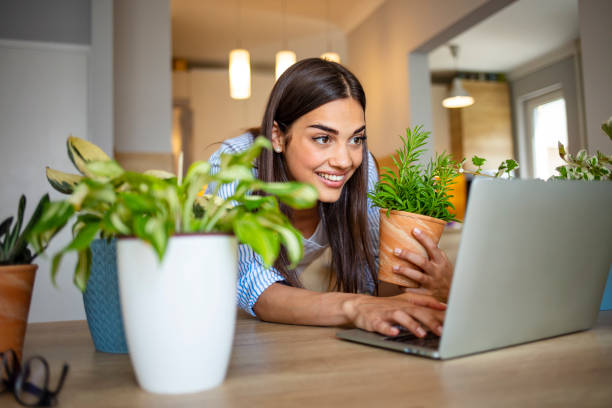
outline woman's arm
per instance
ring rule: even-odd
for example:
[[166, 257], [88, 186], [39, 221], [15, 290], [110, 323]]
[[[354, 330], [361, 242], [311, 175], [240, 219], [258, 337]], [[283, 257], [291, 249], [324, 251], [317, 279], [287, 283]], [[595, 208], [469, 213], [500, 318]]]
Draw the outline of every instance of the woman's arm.
[[293, 287], [275, 282], [262, 292], [253, 308], [258, 317], [266, 321], [295, 324], [329, 326], [352, 325], [370, 331], [374, 331], [390, 336], [399, 334], [398, 324], [420, 337], [424, 337], [427, 328], [440, 336], [444, 319], [445, 305], [426, 295], [407, 293], [385, 298], [380, 298], [366, 295], [335, 292], [321, 293]]

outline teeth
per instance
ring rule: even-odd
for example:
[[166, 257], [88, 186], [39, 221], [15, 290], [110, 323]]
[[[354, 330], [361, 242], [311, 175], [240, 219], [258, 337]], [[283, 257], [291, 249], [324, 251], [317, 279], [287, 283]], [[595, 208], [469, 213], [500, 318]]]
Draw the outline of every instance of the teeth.
[[324, 173], [318, 173], [319, 176], [328, 180], [333, 181], [340, 181], [344, 178], [343, 174], [342, 176], [332, 175]]

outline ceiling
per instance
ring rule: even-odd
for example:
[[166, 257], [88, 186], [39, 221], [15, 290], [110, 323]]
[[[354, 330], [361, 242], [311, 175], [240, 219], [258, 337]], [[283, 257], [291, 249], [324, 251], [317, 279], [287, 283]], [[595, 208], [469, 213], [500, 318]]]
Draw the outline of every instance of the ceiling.
[[[305, 48], [312, 50], [317, 55], [325, 51], [329, 41], [334, 48], [344, 43], [344, 35], [357, 26], [381, 5], [386, 0], [232, 0], [228, 1], [212, 0], [171, 0], [171, 7], [173, 56], [208, 62], [226, 63], [229, 51], [240, 43], [242, 47], [249, 49], [253, 63], [269, 63], [274, 57], [275, 53], [283, 47], [283, 30], [286, 36], [286, 42], [289, 48], [294, 49], [308, 41], [317, 43]], [[285, 10], [285, 31], [283, 27], [283, 5]], [[309, 56], [298, 54], [298, 58]]]
[[[459, 45], [459, 54], [456, 68], [461, 71], [508, 72], [538, 57], [563, 47], [579, 37], [578, 9], [577, 0], [519, 0], [454, 38], [450, 43]], [[447, 45], [434, 49], [429, 55], [429, 64], [431, 72], [454, 70], [455, 66]]]

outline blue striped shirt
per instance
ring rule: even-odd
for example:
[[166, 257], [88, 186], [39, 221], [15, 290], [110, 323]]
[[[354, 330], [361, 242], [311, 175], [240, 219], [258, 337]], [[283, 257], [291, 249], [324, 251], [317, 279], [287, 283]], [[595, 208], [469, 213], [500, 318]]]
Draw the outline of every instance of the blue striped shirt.
[[[237, 292], [238, 305], [255, 317], [253, 308], [259, 297], [269, 286], [276, 282], [285, 281], [281, 274], [274, 268], [265, 267], [261, 257], [252, 250], [248, 245], [240, 244], [238, 249], [239, 253], [238, 262], [238, 283]], [[253, 142], [253, 137], [249, 132], [240, 136], [225, 141], [220, 149], [215, 152], [210, 158], [211, 170], [213, 174], [220, 170], [220, 157], [222, 153], [236, 153], [246, 150]], [[368, 197], [368, 223], [373, 253], [378, 254], [379, 230], [379, 208], [373, 207], [371, 201]], [[372, 191], [378, 179], [378, 175], [372, 155], [368, 155], [368, 191]], [[230, 197], [236, 189], [237, 182], [221, 185], [217, 195], [224, 199]], [[368, 277], [368, 292], [373, 292], [375, 286], [366, 268], [363, 273]], [[214, 191], [214, 185], [209, 185], [206, 192], [211, 195]], [[256, 168], [252, 172], [257, 176]], [[378, 256], [376, 256], [376, 264], [378, 264]]]

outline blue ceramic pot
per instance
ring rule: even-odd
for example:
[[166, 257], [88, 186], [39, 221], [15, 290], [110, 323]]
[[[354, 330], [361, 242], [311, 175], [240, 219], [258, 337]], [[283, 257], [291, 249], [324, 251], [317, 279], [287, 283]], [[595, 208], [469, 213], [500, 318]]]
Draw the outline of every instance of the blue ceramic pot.
[[128, 353], [121, 311], [117, 272], [116, 249], [116, 239], [109, 241], [97, 239], [91, 243], [92, 259], [91, 274], [83, 297], [86, 314], [91, 336], [96, 350], [109, 353]]

